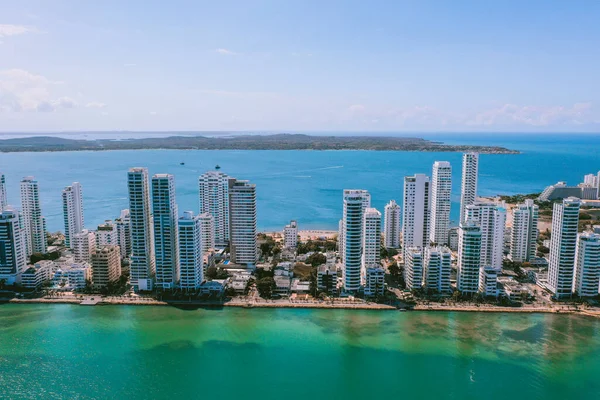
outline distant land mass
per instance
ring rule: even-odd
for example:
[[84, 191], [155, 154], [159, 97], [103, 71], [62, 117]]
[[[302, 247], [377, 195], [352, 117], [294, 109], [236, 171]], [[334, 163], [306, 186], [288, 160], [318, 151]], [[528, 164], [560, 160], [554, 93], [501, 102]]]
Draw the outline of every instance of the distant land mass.
[[16, 138], [0, 140], [0, 152], [36, 152], [61, 151], [139, 150], [143, 149], [216, 150], [364, 150], [385, 151], [470, 152], [506, 154], [518, 154], [518, 151], [496, 146], [456, 145], [450, 145], [418, 138], [402, 137], [367, 136], [314, 136], [303, 134], [290, 134], [283, 133], [264, 135], [243, 135], [212, 137], [204, 136], [181, 136], [123, 139], [101, 139], [89, 140], [44, 136]]

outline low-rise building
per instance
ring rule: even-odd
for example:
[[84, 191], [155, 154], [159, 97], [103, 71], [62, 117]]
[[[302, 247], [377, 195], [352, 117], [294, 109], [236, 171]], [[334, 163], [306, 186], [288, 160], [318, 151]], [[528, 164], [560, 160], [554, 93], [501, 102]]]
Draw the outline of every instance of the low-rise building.
[[377, 267], [372, 268], [366, 268], [366, 280], [364, 290], [365, 296], [371, 297], [378, 296], [383, 296], [385, 292], [385, 272], [383, 268]]
[[317, 271], [317, 286], [318, 290], [322, 291], [330, 295], [337, 295], [337, 282], [338, 278], [337, 269], [334, 264], [326, 264], [319, 267]]
[[207, 295], [214, 296], [218, 297], [223, 295], [226, 284], [228, 284], [229, 280], [230, 279], [218, 280], [206, 281], [201, 284], [198, 292], [202, 295]]
[[22, 273], [21, 278], [21, 284], [24, 288], [31, 289], [38, 289], [47, 281], [51, 281], [54, 264], [52, 261], [46, 260], [42, 260], [28, 267], [27, 267], [26, 271]]
[[275, 282], [275, 288], [273, 289], [273, 293], [282, 296], [289, 296], [291, 292], [291, 278], [288, 276], [281, 275], [277, 275], [273, 278]]
[[293, 220], [288, 224], [284, 228], [283, 232], [284, 248], [293, 248], [297, 247], [298, 237], [298, 228], [297, 221]]
[[301, 294], [305, 294], [309, 293], [310, 289], [310, 282], [308, 281], [302, 281], [298, 278], [294, 278], [291, 282], [291, 291], [292, 293]]
[[479, 293], [486, 297], [497, 297], [498, 293], [497, 286], [498, 286], [497, 282], [498, 274], [496, 269], [489, 266], [483, 267], [483, 265], [480, 269], [479, 278]]

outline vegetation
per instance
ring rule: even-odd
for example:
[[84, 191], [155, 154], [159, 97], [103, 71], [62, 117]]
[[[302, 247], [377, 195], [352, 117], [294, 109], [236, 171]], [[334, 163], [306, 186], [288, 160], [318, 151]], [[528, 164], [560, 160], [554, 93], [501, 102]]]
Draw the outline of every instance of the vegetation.
[[307, 257], [306, 262], [306, 263], [312, 265], [313, 267], [317, 267], [318, 266], [326, 263], [327, 259], [325, 255], [324, 254], [316, 252]]
[[206, 272], [206, 276], [207, 280], [222, 279], [227, 279], [229, 275], [228, 274], [226, 270], [222, 268], [218, 268], [218, 269], [214, 266], [212, 266], [207, 268]]
[[380, 255], [382, 259], [389, 258], [391, 258], [397, 255], [398, 254], [398, 250], [393, 248], [386, 248], [382, 246], [380, 251]]
[[275, 287], [275, 282], [273, 278], [271, 277], [267, 277], [260, 279], [256, 282], [257, 289], [259, 293], [259, 294], [262, 298], [269, 299], [272, 297], [273, 290]]
[[309, 240], [304, 243], [298, 243], [297, 248], [297, 254], [305, 254], [311, 252], [324, 252], [333, 251], [337, 250], [337, 240]]
[[294, 266], [293, 271], [294, 275], [299, 278], [303, 280], [307, 280], [311, 277], [312, 271], [316, 271], [316, 268], [308, 264], [302, 263], [296, 263]]
[[60, 258], [60, 252], [56, 251], [57, 252], [47, 253], [33, 253], [30, 257], [30, 264], [34, 264], [42, 260], [52, 260], [52, 261], [56, 260]]

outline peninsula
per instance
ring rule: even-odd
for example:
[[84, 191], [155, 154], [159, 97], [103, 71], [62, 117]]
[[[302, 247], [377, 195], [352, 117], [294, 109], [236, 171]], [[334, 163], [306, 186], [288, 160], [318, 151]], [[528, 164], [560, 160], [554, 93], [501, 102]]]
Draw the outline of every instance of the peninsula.
[[314, 136], [303, 134], [294, 134], [280, 133], [265, 135], [250, 135], [246, 134], [216, 137], [210, 136], [180, 136], [141, 138], [120, 140], [106, 139], [86, 140], [44, 136], [5, 139], [0, 141], [0, 152], [80, 151], [127, 150], [152, 149], [203, 150], [352, 150], [442, 152], [470, 152], [504, 154], [518, 154], [518, 151], [496, 146], [450, 145], [420, 138], [375, 136]]

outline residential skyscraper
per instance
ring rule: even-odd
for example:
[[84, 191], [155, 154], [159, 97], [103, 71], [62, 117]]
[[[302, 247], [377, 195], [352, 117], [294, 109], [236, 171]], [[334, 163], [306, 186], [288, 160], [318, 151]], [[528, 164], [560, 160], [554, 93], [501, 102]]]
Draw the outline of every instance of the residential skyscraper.
[[380, 263], [381, 245], [381, 213], [375, 208], [365, 208], [363, 216], [363, 234], [362, 270], [364, 275], [366, 278], [366, 268], [377, 268], [381, 267]]
[[460, 218], [459, 222], [464, 222], [466, 217], [466, 207], [469, 205], [474, 204], [477, 198], [478, 172], [478, 163], [479, 155], [476, 153], [463, 153], [462, 170], [461, 197], [460, 208]]
[[548, 285], [553, 294], [556, 299], [568, 298], [572, 296], [574, 277], [575, 260], [579, 217], [579, 212], [581, 203], [580, 199], [574, 197], [570, 197], [559, 203], [555, 203], [553, 208], [552, 229], [550, 247], [548, 277]]
[[107, 220], [102, 224], [98, 225], [97, 229], [95, 233], [96, 239], [96, 244], [99, 248], [99, 246], [108, 245], [112, 245], [119, 246], [119, 240], [117, 228], [116, 224], [112, 220]]
[[0, 279], [5, 279], [7, 284], [14, 284], [18, 279], [20, 274], [24, 272], [28, 263], [26, 254], [25, 233], [21, 225], [21, 217], [16, 210], [6, 205], [0, 213]]
[[392, 200], [384, 207], [384, 246], [387, 248], [400, 248], [400, 206], [394, 201], [396, 200]]
[[344, 255], [343, 259], [344, 269], [344, 287], [347, 292], [355, 292], [359, 290], [361, 285], [361, 270], [363, 243], [363, 218], [366, 202], [370, 200], [370, 195], [364, 190], [358, 190], [346, 189], [343, 193], [343, 247]]
[[513, 261], [518, 262], [528, 262], [536, 256], [536, 250], [538, 234], [538, 225], [539, 207], [535, 205], [533, 200], [527, 199], [524, 203], [518, 204], [513, 211], [513, 219], [511, 235], [511, 241], [510, 256]]
[[118, 246], [112, 245], [105, 245], [98, 247], [97, 251], [92, 256], [91, 262], [92, 266], [92, 283], [95, 288], [103, 288], [112, 283], [116, 283], [119, 279], [121, 275], [121, 261], [120, 252]]
[[94, 232], [85, 229], [80, 232], [74, 234], [71, 238], [71, 247], [73, 254], [75, 263], [90, 263], [92, 256], [96, 250], [96, 237]]
[[581, 297], [594, 297], [598, 295], [600, 280], [600, 234], [585, 233], [579, 235], [576, 248], [575, 267], [575, 284], [574, 291]]
[[424, 258], [422, 249], [419, 247], [410, 247], [405, 250], [405, 266], [404, 275], [407, 290], [417, 290], [422, 288], [423, 282], [423, 271], [424, 273], [423, 264]]
[[135, 290], [151, 290], [155, 273], [155, 259], [153, 229], [150, 198], [150, 192], [148, 174], [148, 169], [137, 167], [129, 169], [128, 176], [129, 208], [130, 214], [131, 244], [130, 281]]
[[431, 209], [430, 226], [429, 230], [430, 236], [429, 241], [441, 245], [447, 245], [450, 226], [451, 195], [452, 189], [452, 172], [451, 163], [444, 161], [436, 161], [433, 165], [431, 187]]
[[424, 281], [424, 289], [436, 293], [447, 293], [451, 292], [450, 281], [451, 269], [451, 252], [447, 247], [441, 246], [436, 247], [429, 247], [425, 249], [424, 272], [423, 271]]
[[204, 279], [203, 274], [203, 254], [206, 250], [203, 246], [202, 234], [203, 224], [201, 216], [194, 216], [193, 211], [186, 211], [179, 220], [179, 247], [180, 277], [180, 288], [184, 290], [196, 290], [201, 284]]
[[[343, 219], [339, 221], [338, 232], [338, 236], [339, 234], [338, 240], [339, 252], [342, 264], [344, 262], [345, 252], [345, 237], [344, 224]], [[371, 207], [371, 197], [370, 193], [366, 190], [356, 190], [356, 193], [360, 192], [360, 194], [362, 197], [362, 212], [364, 213], [366, 209]]]
[[423, 174], [417, 174], [413, 176], [408, 176], [404, 178], [404, 192], [403, 215], [402, 227], [403, 243], [404, 249], [415, 247], [423, 248], [429, 245], [430, 194], [430, 178]]
[[81, 186], [79, 182], [75, 182], [70, 186], [65, 187], [62, 192], [63, 211], [65, 231], [65, 244], [67, 247], [71, 247], [71, 239], [74, 234], [81, 232], [84, 228], [84, 222], [83, 207]]
[[155, 262], [155, 284], [164, 289], [170, 289], [175, 287], [179, 281], [179, 241], [177, 219], [178, 221], [178, 209], [176, 201], [174, 176], [170, 174], [157, 174], [152, 177], [152, 197], [154, 240]]
[[200, 220], [201, 226], [201, 236], [203, 253], [207, 251], [215, 248], [215, 243], [214, 234], [215, 230], [214, 225], [214, 220], [213, 216], [209, 213], [203, 213], [198, 216]]
[[466, 207], [466, 221], [473, 221], [480, 227], [481, 239], [481, 249], [480, 253], [481, 257], [480, 265], [493, 267], [499, 272], [501, 271], [504, 251], [504, 234], [506, 223], [506, 207], [504, 203], [493, 203], [476, 201], [475, 203]]
[[131, 222], [129, 209], [125, 209], [120, 212], [120, 217], [115, 220], [115, 222], [117, 229], [118, 241], [120, 249], [121, 257], [123, 259], [130, 257], [132, 249], [131, 244]]
[[20, 185], [22, 209], [22, 214], [26, 240], [26, 253], [27, 257], [34, 253], [46, 253], [47, 246], [45, 232], [45, 221], [41, 212], [38, 181], [31, 176], [23, 178]]
[[0, 172], [0, 212], [2, 212], [8, 205], [7, 198], [6, 185], [5, 176], [4, 174]]
[[229, 203], [230, 209], [229, 213], [230, 219], [230, 255], [232, 263], [254, 267], [257, 259], [257, 225], [256, 192], [256, 186], [245, 180], [229, 179]]
[[474, 294], [478, 292], [479, 286], [479, 279], [481, 252], [481, 246], [482, 238], [480, 226], [474, 222], [467, 219], [467, 221], [459, 225], [459, 245], [457, 267], [457, 289], [464, 294]]
[[230, 214], [229, 180], [231, 179], [227, 174], [217, 171], [209, 171], [199, 177], [199, 204], [200, 213], [208, 213], [212, 215], [214, 219], [214, 237], [215, 245], [222, 248], [228, 245], [230, 238]]

